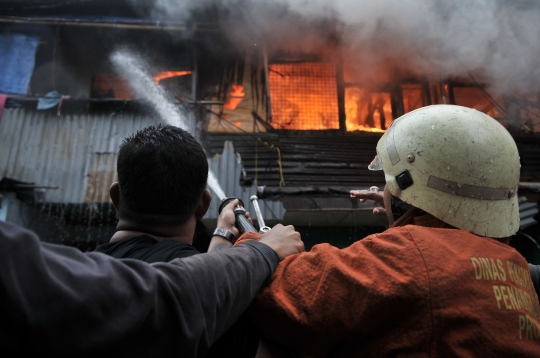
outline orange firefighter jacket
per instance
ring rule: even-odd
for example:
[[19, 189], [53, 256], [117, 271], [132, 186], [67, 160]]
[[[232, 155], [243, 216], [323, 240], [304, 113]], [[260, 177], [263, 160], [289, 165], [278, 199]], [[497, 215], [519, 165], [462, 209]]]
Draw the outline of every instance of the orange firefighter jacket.
[[[494, 239], [482, 237], [451, 227], [430, 215], [415, 209], [404, 216], [383, 233], [371, 235], [345, 249], [339, 249], [327, 244], [315, 245], [311, 251], [285, 258], [275, 271], [269, 284], [258, 295], [250, 310], [251, 316], [264, 337], [309, 357], [408, 356], [456, 356], [497, 357], [540, 356], [540, 327], [538, 298], [533, 287], [526, 260], [514, 249]], [[245, 235], [241, 240], [259, 238], [254, 235]]]

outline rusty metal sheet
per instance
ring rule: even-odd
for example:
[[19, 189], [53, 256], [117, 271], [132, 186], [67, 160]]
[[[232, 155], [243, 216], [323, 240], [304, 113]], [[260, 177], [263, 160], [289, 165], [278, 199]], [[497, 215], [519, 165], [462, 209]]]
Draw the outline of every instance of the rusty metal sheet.
[[86, 188], [84, 202], [89, 203], [98, 203], [109, 202], [109, 189], [113, 182], [118, 181], [118, 177], [116, 167], [117, 153], [93, 153], [90, 162], [90, 167], [86, 175]]
[[[60, 187], [56, 190], [46, 190], [45, 200], [50, 203], [109, 203], [109, 190], [111, 183], [117, 180], [116, 165], [117, 151], [124, 138], [140, 129], [161, 122], [156, 117], [128, 114], [114, 116], [85, 114], [80, 115], [66, 114], [59, 116], [48, 114], [34, 110], [16, 109], [9, 108], [4, 110], [0, 128], [0, 178], [7, 177], [40, 185], [54, 185]], [[248, 205], [252, 205], [249, 199], [255, 192], [255, 187], [248, 191], [238, 184], [242, 166], [230, 142], [218, 157], [210, 159], [210, 166], [227, 195], [241, 198]], [[263, 202], [260, 207], [266, 220], [282, 220], [284, 212], [283, 205], [279, 202]], [[216, 197], [205, 218], [210, 219], [217, 219], [219, 201]]]
[[39, 185], [58, 186], [58, 190], [46, 190], [45, 201], [57, 203], [108, 202], [108, 184], [115, 175], [115, 156], [122, 139], [136, 131], [150, 125], [159, 123], [159, 119], [152, 116], [144, 116], [133, 114], [127, 114], [111, 116], [84, 114], [69, 114], [58, 116], [35, 110], [6, 108], [0, 123], [0, 177], [7, 177]]

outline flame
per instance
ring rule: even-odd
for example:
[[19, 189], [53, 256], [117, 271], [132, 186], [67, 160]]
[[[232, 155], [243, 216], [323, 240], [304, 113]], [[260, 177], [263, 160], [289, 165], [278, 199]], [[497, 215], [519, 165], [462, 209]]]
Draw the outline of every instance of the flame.
[[384, 132], [388, 127], [393, 119], [390, 93], [378, 92], [371, 92], [366, 89], [357, 87], [348, 87], [345, 91], [345, 103], [346, 123], [347, 131], [357, 131], [380, 132]]
[[269, 73], [270, 95], [272, 106], [272, 126], [281, 129], [308, 130], [315, 130], [338, 129], [339, 125], [336, 78], [334, 65], [330, 63], [314, 62], [302, 62], [304, 63], [271, 64]]
[[231, 91], [229, 99], [227, 103], [225, 103], [223, 107], [224, 109], [235, 110], [240, 103], [243, 99], [245, 95], [243, 91], [244, 90], [244, 86], [237, 84], [232, 84], [231, 87]]
[[[305, 62], [289, 64], [271, 64], [269, 73], [270, 95], [272, 106], [272, 126], [281, 129], [308, 130], [316, 130], [339, 129], [338, 105], [337, 96], [337, 84], [335, 68], [332, 63], [314, 62]], [[373, 92], [357, 87], [347, 87], [345, 93], [346, 131], [384, 132], [393, 119], [390, 93], [380, 92]]]
[[153, 76], [153, 80], [155, 84], [159, 84], [162, 80], [169, 78], [183, 76], [187, 75], [192, 74], [192, 71], [164, 71], [158, 73]]

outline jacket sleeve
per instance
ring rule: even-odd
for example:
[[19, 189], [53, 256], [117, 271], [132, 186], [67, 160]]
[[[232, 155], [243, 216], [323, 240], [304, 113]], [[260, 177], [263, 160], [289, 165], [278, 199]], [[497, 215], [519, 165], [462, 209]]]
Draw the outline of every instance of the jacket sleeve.
[[239, 245], [245, 243], [249, 241], [259, 241], [262, 235], [262, 234], [250, 232], [245, 232], [238, 238], [234, 244], [234, 246]]
[[342, 347], [354, 335], [356, 342], [367, 340], [385, 327], [395, 325], [396, 334], [421, 317], [415, 317], [409, 312], [423, 312], [429, 303], [429, 296], [423, 295], [428, 281], [426, 269], [419, 251], [403, 229], [389, 229], [385, 233], [372, 235], [344, 249], [339, 249], [328, 244], [315, 245], [311, 251], [288, 257], [282, 261], [272, 276], [269, 284], [261, 290], [248, 312], [263, 337], [304, 355], [315, 357], [331, 355], [336, 346]]
[[536, 265], [529, 263], [529, 268], [532, 282], [535, 290], [538, 296], [540, 297], [540, 265]]
[[233, 249], [150, 265], [138, 260], [118, 260], [100, 253], [83, 254], [74, 248], [42, 243], [34, 233], [11, 224], [0, 222], [0, 305], [2, 312], [0, 323], [0, 346], [4, 346], [3, 351], [44, 355], [88, 356], [120, 354], [124, 356], [177, 356], [192, 357], [204, 355], [212, 343], [231, 326], [247, 307], [279, 262], [279, 256], [266, 245], [255, 242], [239, 245]]

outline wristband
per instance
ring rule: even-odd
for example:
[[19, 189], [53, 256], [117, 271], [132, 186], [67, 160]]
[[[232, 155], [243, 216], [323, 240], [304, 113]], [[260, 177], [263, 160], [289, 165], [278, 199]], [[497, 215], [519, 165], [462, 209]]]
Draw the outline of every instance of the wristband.
[[224, 229], [220, 228], [216, 228], [213, 233], [213, 236], [219, 236], [227, 240], [232, 243], [233, 243], [236, 241], [236, 237], [231, 231]]

